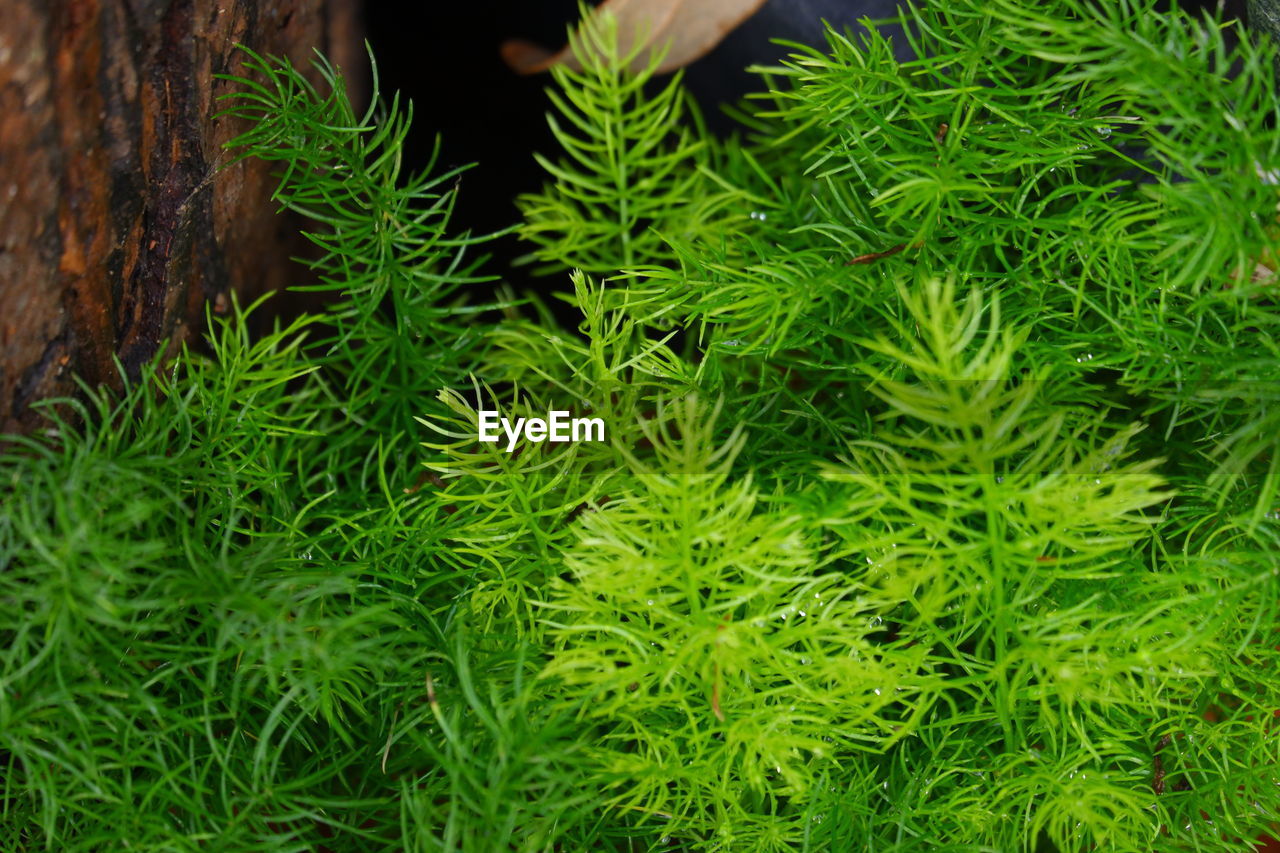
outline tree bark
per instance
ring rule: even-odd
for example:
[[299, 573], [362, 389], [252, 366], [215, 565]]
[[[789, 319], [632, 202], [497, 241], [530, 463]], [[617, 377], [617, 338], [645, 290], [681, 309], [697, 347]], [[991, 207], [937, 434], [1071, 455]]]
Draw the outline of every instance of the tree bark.
[[1248, 0], [1248, 19], [1249, 25], [1258, 31], [1265, 33], [1274, 40], [1280, 39], [1280, 0]]
[[283, 286], [295, 278], [288, 256], [298, 253], [295, 222], [276, 214], [269, 197], [274, 185], [266, 165], [249, 161], [220, 171], [229, 158], [220, 146], [244, 128], [214, 117], [227, 84], [212, 75], [239, 71], [238, 42], [264, 53], [288, 55], [300, 68], [308, 66], [313, 48], [322, 49], [344, 69], [365, 68], [354, 0], [0, 0], [0, 432], [30, 430], [41, 423], [31, 404], [46, 397], [73, 393], [75, 373], [93, 385], [118, 381], [116, 358], [135, 375], [166, 340], [172, 348], [202, 326], [206, 300], [224, 305], [229, 287], [248, 294]]

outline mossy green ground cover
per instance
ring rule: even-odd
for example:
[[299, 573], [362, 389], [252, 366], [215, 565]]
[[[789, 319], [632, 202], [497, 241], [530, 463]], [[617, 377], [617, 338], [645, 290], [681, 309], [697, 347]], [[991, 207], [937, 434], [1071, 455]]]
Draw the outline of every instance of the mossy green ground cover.
[[[1280, 453], [1280, 303], [1273, 277], [1280, 157], [1274, 50], [1208, 18], [1155, 12], [1150, 0], [945, 1], [907, 12], [919, 60], [900, 64], [881, 36], [839, 36], [766, 71], [733, 139], [708, 136], [680, 84], [628, 73], [609, 27], [582, 33], [585, 70], [555, 72], [556, 137], [544, 192], [521, 200], [521, 235], [583, 319], [577, 330], [559, 327], [543, 304], [484, 284], [483, 238], [449, 231], [456, 174], [400, 175], [399, 152], [410, 118], [395, 100], [356, 116], [333, 68], [318, 91], [284, 63], [250, 56], [229, 110], [254, 124], [236, 149], [280, 164], [279, 203], [314, 220], [313, 282], [332, 294], [324, 310], [251, 337], [243, 308], [212, 320], [208, 348], [156, 366], [120, 395], [87, 388], [50, 436], [7, 441], [0, 465], [0, 850], [455, 851], [1240, 850], [1280, 818]], [[475, 441], [480, 406], [528, 417], [557, 407], [604, 418], [607, 442], [503, 447]]]

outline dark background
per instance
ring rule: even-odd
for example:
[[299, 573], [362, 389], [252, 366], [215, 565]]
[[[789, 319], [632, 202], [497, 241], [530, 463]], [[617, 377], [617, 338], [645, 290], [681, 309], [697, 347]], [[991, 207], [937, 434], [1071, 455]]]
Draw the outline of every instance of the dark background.
[[[405, 4], [370, 0], [365, 12], [368, 37], [378, 62], [384, 96], [398, 89], [415, 103], [414, 128], [408, 151], [408, 165], [419, 169], [428, 163], [438, 133], [443, 149], [437, 169], [476, 163], [463, 177], [454, 218], [455, 228], [481, 233], [501, 230], [518, 220], [514, 197], [541, 187], [544, 175], [531, 156], [536, 151], [553, 154], [558, 150], [546, 126], [548, 74], [520, 77], [503, 64], [498, 48], [507, 38], [520, 37], [557, 49], [565, 43], [567, 27], [578, 19], [578, 0], [455, 0], [415, 4], [416, 10]], [[774, 37], [819, 44], [824, 15], [835, 22], [852, 23], [859, 16], [891, 17], [897, 0], [772, 0], [712, 52], [686, 69], [686, 82], [713, 121], [719, 114], [716, 104], [735, 100], [756, 87], [745, 69], [749, 64], [782, 57], [786, 50], [770, 43]], [[541, 290], [563, 288], [563, 280], [531, 280], [527, 268], [509, 266], [529, 248], [511, 236], [487, 247], [495, 262], [490, 269], [522, 290], [532, 285]], [[727, 130], [728, 120], [719, 120], [717, 127]]]
[[[476, 163], [463, 177], [454, 220], [455, 231], [493, 232], [513, 224], [518, 218], [514, 197], [540, 187], [544, 177], [531, 156], [535, 150], [555, 155], [556, 147], [545, 124], [547, 74], [523, 78], [508, 69], [499, 56], [499, 47], [507, 38], [522, 37], [558, 49], [566, 40], [566, 28], [577, 19], [578, 0], [436, 0], [414, 4], [369, 0], [364, 13], [368, 36], [378, 62], [384, 95], [399, 90], [415, 103], [414, 126], [407, 155], [410, 168], [426, 166], [438, 133], [442, 139], [441, 168]], [[718, 115], [717, 104], [732, 101], [755, 88], [745, 66], [755, 62], [770, 62], [785, 55], [785, 49], [770, 42], [776, 38], [815, 44], [822, 43], [822, 19], [856, 28], [859, 18], [884, 19], [894, 15], [899, 0], [771, 0], [712, 52], [686, 69], [686, 81], [710, 118]], [[490, 269], [521, 290], [533, 284], [525, 269], [509, 266], [527, 248], [510, 236], [490, 246], [495, 262]], [[1244, 0], [1182, 0], [1185, 7], [1220, 9], [1225, 17], [1244, 17]], [[543, 282], [540, 289], [563, 286], [563, 281]], [[716, 125], [725, 130], [727, 119]]]

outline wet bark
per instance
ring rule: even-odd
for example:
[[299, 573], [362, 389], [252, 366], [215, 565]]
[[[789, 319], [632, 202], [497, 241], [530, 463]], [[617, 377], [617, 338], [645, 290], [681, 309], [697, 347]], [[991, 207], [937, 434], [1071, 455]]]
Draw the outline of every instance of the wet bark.
[[238, 43], [306, 65], [314, 47], [324, 51], [346, 70], [365, 67], [354, 0], [0, 0], [0, 431], [27, 431], [41, 424], [32, 402], [74, 392], [74, 373], [92, 384], [117, 382], [116, 358], [135, 374], [166, 342], [172, 348], [203, 325], [204, 305], [232, 288], [250, 294], [292, 283], [299, 276], [287, 258], [297, 252], [296, 224], [277, 214], [269, 199], [273, 184], [266, 166], [251, 161], [220, 170], [229, 158], [220, 146], [243, 128], [214, 117], [227, 84], [212, 75], [239, 71]]

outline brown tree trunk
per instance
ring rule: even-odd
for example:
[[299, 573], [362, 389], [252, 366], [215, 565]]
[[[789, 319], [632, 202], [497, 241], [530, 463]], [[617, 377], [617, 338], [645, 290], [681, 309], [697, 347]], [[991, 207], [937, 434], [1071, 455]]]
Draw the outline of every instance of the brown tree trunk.
[[268, 197], [274, 185], [264, 164], [252, 162], [217, 171], [229, 158], [220, 145], [243, 129], [213, 116], [228, 85], [212, 75], [239, 72], [238, 42], [264, 53], [288, 55], [300, 68], [308, 65], [313, 47], [323, 50], [344, 69], [364, 69], [354, 0], [0, 0], [0, 432], [31, 429], [40, 421], [29, 405], [42, 398], [73, 392], [73, 373], [94, 384], [115, 382], [117, 356], [129, 372], [137, 371], [166, 339], [173, 346], [203, 324], [203, 304], [229, 289], [256, 293], [297, 279], [287, 257], [297, 251], [295, 223], [277, 215]]

